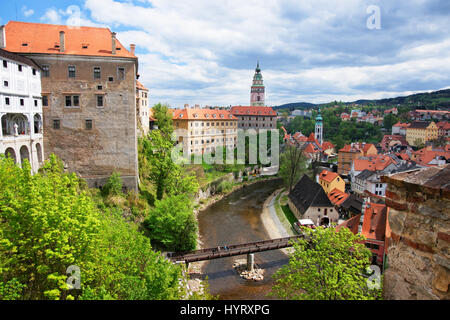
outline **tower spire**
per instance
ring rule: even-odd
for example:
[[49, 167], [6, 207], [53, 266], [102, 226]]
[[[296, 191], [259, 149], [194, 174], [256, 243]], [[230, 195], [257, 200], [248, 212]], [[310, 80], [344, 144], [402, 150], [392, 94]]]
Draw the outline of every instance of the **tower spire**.
[[265, 104], [265, 88], [263, 84], [263, 81], [261, 71], [259, 64], [259, 60], [257, 60], [257, 65], [255, 71], [251, 88], [251, 96], [250, 105], [253, 106], [264, 106]]

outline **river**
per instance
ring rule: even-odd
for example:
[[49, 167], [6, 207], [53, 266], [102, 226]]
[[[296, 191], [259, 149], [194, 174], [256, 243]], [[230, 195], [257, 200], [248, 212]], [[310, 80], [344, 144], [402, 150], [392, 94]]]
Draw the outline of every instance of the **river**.
[[[258, 182], [236, 191], [202, 211], [198, 214], [200, 235], [204, 248], [270, 239], [261, 221], [261, 215], [264, 201], [280, 186], [281, 181], [277, 180]], [[220, 299], [234, 299], [238, 300], [253, 299], [272, 299], [266, 295], [270, 292], [273, 281], [271, 277], [275, 271], [288, 262], [287, 256], [279, 250], [255, 253], [255, 263], [265, 270], [264, 280], [258, 282], [242, 279], [232, 267], [236, 259], [245, 259], [246, 255], [213, 260], [206, 262], [203, 268], [203, 272], [208, 278], [211, 294], [218, 295]]]

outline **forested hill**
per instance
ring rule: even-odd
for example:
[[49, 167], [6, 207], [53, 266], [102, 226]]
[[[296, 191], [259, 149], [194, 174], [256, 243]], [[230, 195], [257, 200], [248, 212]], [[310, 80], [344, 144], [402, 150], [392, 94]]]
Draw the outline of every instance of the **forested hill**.
[[[439, 108], [450, 109], [450, 89], [445, 89], [437, 91], [420, 93], [399, 97], [373, 100], [365, 99], [349, 102], [343, 102], [347, 105], [352, 104], [366, 105], [381, 106], [407, 106], [414, 109], [435, 109]], [[304, 102], [299, 102], [295, 103], [290, 103], [272, 107], [275, 109], [286, 109], [290, 110], [299, 109], [309, 109], [321, 105], [333, 104], [333, 102], [322, 104], [316, 104]]]

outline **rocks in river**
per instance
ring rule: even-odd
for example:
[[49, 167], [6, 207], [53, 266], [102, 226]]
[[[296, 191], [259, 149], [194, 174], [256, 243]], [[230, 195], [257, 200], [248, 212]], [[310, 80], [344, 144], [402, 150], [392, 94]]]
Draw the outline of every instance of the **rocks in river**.
[[266, 270], [261, 269], [255, 262], [253, 271], [249, 271], [247, 268], [247, 264], [245, 259], [238, 259], [233, 263], [233, 267], [240, 276], [240, 277], [248, 280], [259, 281], [260, 281], [264, 279], [264, 271]]

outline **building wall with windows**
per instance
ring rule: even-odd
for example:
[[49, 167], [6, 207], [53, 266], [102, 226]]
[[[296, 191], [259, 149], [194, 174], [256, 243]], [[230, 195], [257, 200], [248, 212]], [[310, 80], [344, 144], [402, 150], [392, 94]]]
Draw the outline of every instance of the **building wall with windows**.
[[16, 163], [22, 164], [25, 159], [29, 161], [33, 172], [37, 172], [44, 159], [43, 148], [42, 111], [40, 68], [31, 60], [9, 52], [0, 49], [0, 143], [0, 154], [4, 154], [14, 159]]
[[85, 179], [90, 187], [101, 187], [115, 170], [120, 173], [125, 187], [136, 190], [138, 182], [137, 148], [136, 89], [137, 59], [134, 53], [125, 49], [115, 37], [115, 33], [106, 28], [79, 27], [75, 28], [64, 26], [30, 23], [10, 22], [5, 26], [6, 42], [6, 49], [31, 58], [42, 67], [42, 95], [45, 137], [44, 136], [45, 156], [54, 153], [61, 158], [69, 171], [75, 172]]
[[150, 111], [148, 95], [149, 90], [145, 87], [138, 81], [136, 81], [137, 85], [136, 90], [136, 111], [138, 123], [138, 127], [142, 135], [147, 135], [150, 129], [150, 120], [149, 122], [150, 115]]
[[183, 143], [183, 148], [189, 154], [197, 154], [210, 153], [214, 152], [217, 148], [222, 147], [229, 149], [234, 149], [237, 145], [237, 118], [232, 115], [228, 110], [224, 110], [203, 108], [186, 108], [182, 109], [173, 109], [173, 123], [178, 143]]

